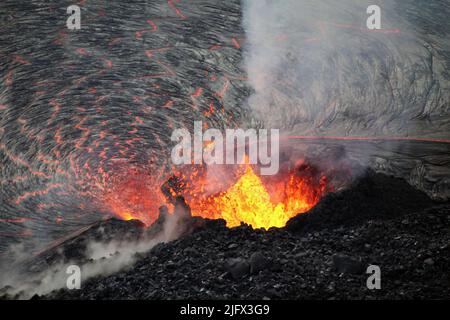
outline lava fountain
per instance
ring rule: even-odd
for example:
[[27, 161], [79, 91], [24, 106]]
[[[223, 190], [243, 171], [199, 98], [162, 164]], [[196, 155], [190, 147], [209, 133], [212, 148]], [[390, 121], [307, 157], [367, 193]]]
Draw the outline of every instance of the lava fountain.
[[125, 220], [138, 219], [149, 227], [158, 217], [159, 207], [166, 205], [170, 212], [176, 196], [182, 196], [191, 209], [192, 215], [210, 219], [224, 219], [228, 227], [235, 227], [243, 223], [247, 224], [255, 228], [283, 227], [289, 219], [312, 208], [324, 194], [332, 189], [326, 174], [302, 159], [294, 163], [289, 162], [281, 166], [279, 174], [271, 176], [262, 176], [257, 174], [259, 166], [246, 163], [239, 165], [189, 165], [173, 168], [171, 176], [151, 174], [149, 168], [145, 170], [134, 167], [122, 168], [113, 175], [105, 178], [105, 191], [102, 197], [107, 208], [119, 218]]
[[[172, 198], [182, 194], [191, 208], [193, 215], [211, 219], [224, 219], [229, 227], [235, 227], [243, 223], [250, 225], [254, 228], [261, 228], [268, 229], [272, 227], [283, 227], [289, 219], [312, 208], [330, 188], [326, 176], [311, 166], [304, 164], [296, 166], [294, 170], [286, 170], [278, 176], [258, 176], [251, 165], [247, 164], [241, 166], [233, 172], [216, 176], [207, 174], [208, 168], [196, 169], [188, 174], [177, 175], [175, 179], [166, 185]], [[221, 191], [212, 192], [207, 188], [212, 185]], [[232, 180], [224, 178], [224, 176], [233, 176]]]

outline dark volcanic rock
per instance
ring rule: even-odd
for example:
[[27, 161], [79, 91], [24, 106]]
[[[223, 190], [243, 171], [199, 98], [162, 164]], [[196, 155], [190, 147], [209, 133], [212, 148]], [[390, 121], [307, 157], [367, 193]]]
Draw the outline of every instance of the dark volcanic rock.
[[[418, 203], [416, 209], [398, 214], [375, 213], [376, 219], [363, 215], [358, 216], [358, 223], [354, 223], [350, 215], [336, 224], [324, 222], [324, 226], [313, 231], [291, 232], [287, 229], [253, 230], [245, 225], [231, 229], [226, 227], [223, 220], [207, 220], [191, 233], [171, 242], [158, 245], [148, 252], [144, 253], [134, 265], [113, 275], [88, 279], [83, 284], [81, 290], [56, 290], [43, 299], [188, 299], [289, 299], [450, 299], [450, 293], [450, 231], [450, 205], [427, 202], [428, 208], [420, 209], [425, 203]], [[348, 194], [362, 195], [377, 188], [377, 180], [402, 186], [401, 181], [377, 175], [373, 184], [364, 179], [350, 188], [363, 188], [363, 190], [347, 189]], [[366, 286], [367, 276], [365, 268], [369, 265], [378, 265], [381, 271], [381, 290], [369, 290]], [[388, 185], [393, 199], [403, 199], [405, 191]], [[360, 213], [361, 203], [348, 201], [346, 209], [355, 214]], [[324, 217], [319, 209], [327, 207], [318, 206], [318, 217]], [[407, 188], [406, 195], [416, 192]], [[388, 199], [385, 205], [394, 204]], [[383, 199], [386, 195], [376, 193]]]
[[[300, 235], [280, 229], [269, 232], [253, 231], [244, 226], [228, 230], [221, 221], [207, 221], [204, 226], [191, 234], [169, 243], [159, 245], [146, 254], [130, 268], [113, 275], [88, 280], [83, 283], [81, 290], [72, 291], [64, 290], [56, 291], [43, 298], [50, 299], [119, 299], [124, 298], [147, 299], [247, 299], [278, 299], [282, 298], [303, 299], [449, 299], [450, 237], [450, 205], [441, 205], [398, 218], [367, 222], [343, 228], [330, 228]], [[348, 259], [332, 262], [336, 252], [351, 252], [351, 257], [360, 257], [363, 262], [380, 266], [382, 288], [378, 290], [368, 290], [365, 284], [368, 276], [365, 272], [357, 273], [348, 268], [342, 273], [335, 271], [335, 262], [347, 264]], [[274, 266], [250, 275], [250, 265], [246, 257], [251, 257], [255, 249], [274, 259]], [[232, 242], [241, 244], [228, 256], [226, 249]], [[224, 268], [231, 259], [228, 272], [234, 271], [235, 277], [224, 276]], [[432, 256], [433, 264], [423, 263]], [[408, 220], [408, 225], [403, 224], [403, 220]]]
[[260, 252], [254, 252], [256, 253], [252, 254], [249, 260], [250, 268], [250, 272], [253, 274], [257, 273], [269, 267], [270, 263], [266, 257]]
[[248, 262], [244, 259], [239, 258], [235, 258], [227, 261], [226, 270], [231, 274], [234, 279], [238, 279], [250, 273], [250, 266]]
[[333, 261], [334, 267], [338, 273], [344, 273], [359, 274], [363, 272], [364, 270], [364, 264], [358, 259], [342, 254], [337, 254], [332, 257]]
[[297, 216], [288, 221], [286, 228], [291, 231], [297, 231], [316, 230], [328, 227], [333, 227], [360, 223], [370, 219], [399, 217], [404, 214], [420, 211], [432, 205], [433, 201], [424, 193], [416, 189], [410, 185], [403, 179], [392, 177], [368, 170], [365, 175], [360, 178], [344, 190], [336, 193], [330, 193], [323, 198], [316, 206], [306, 213]]
[[137, 241], [143, 237], [146, 233], [151, 233], [157, 231], [158, 226], [149, 230], [144, 229], [145, 225], [141, 222], [137, 220], [124, 221], [114, 218], [101, 221], [62, 238], [55, 242], [50, 246], [42, 250], [24, 261], [16, 262], [17, 266], [25, 272], [39, 272], [44, 270], [50, 266], [59, 263], [66, 263], [70, 261], [77, 261], [81, 263], [86, 261], [85, 254], [89, 243], [96, 242], [100, 242], [107, 243], [113, 240], [117, 242], [122, 242]]

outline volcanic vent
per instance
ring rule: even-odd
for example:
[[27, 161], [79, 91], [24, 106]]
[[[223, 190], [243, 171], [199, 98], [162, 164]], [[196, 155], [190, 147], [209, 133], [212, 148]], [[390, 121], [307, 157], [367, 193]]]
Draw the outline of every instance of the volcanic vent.
[[136, 168], [127, 168], [123, 174], [115, 175], [108, 182], [109, 188], [103, 199], [105, 203], [116, 216], [124, 220], [139, 220], [150, 226], [157, 218], [162, 206], [166, 206], [168, 211], [173, 211], [174, 202], [177, 197], [182, 196], [191, 210], [193, 216], [211, 219], [224, 219], [229, 227], [235, 227], [243, 223], [247, 224], [255, 228], [283, 227], [289, 219], [312, 208], [326, 192], [333, 190], [325, 172], [303, 160], [298, 160], [284, 164], [278, 174], [273, 176], [262, 176], [258, 174], [258, 166], [247, 163], [239, 165], [202, 165], [196, 166], [190, 165], [174, 168], [174, 173], [160, 186], [152, 177]]
[[193, 215], [211, 219], [224, 219], [229, 227], [235, 227], [243, 223], [247, 224], [255, 228], [283, 227], [288, 220], [298, 214], [307, 211], [317, 203], [321, 197], [328, 189], [327, 177], [308, 165], [297, 165], [293, 169], [285, 168], [283, 172], [273, 177], [269, 176], [262, 177], [258, 175], [250, 164], [240, 166], [236, 169], [232, 167], [221, 169], [220, 173], [208, 174], [208, 170], [213, 171], [213, 168], [201, 167], [175, 174], [162, 188], [170, 199], [180, 195], [185, 197], [187, 203], [190, 207]]

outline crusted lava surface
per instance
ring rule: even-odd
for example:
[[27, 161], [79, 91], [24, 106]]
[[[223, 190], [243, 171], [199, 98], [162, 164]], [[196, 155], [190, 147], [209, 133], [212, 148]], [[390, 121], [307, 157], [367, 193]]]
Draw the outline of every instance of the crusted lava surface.
[[[328, 195], [313, 209], [292, 219], [284, 229], [254, 230], [245, 225], [235, 228], [226, 228], [224, 220], [206, 220], [194, 218], [183, 221], [183, 235], [176, 240], [158, 244], [151, 249], [137, 254], [135, 263], [109, 276], [97, 276], [83, 282], [80, 290], [59, 289], [43, 296], [34, 295], [34, 298], [57, 299], [286, 299], [382, 299], [427, 298], [450, 299], [450, 276], [448, 272], [450, 265], [450, 204], [434, 202], [402, 180], [370, 172], [347, 189]], [[122, 222], [114, 219], [102, 222], [102, 236], [137, 238], [160, 233], [164, 219], [163, 215], [150, 229], [144, 229], [135, 221]], [[52, 248], [38, 258], [60, 255], [66, 256], [80, 246], [72, 246], [79, 238], [84, 242], [98, 234], [99, 224], [60, 244], [60, 248], [73, 248], [65, 251]], [[366, 268], [370, 265], [378, 265], [381, 269], [381, 290], [369, 290], [366, 286]]]

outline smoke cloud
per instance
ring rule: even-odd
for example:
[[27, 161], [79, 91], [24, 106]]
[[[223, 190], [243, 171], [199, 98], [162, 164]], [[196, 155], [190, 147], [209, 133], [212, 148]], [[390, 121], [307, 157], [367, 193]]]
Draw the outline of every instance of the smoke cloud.
[[[78, 265], [81, 270], [81, 286], [90, 278], [97, 276], [107, 276], [129, 267], [136, 262], [138, 254], [148, 252], [156, 245], [174, 240], [186, 232], [186, 218], [190, 215], [180, 206], [176, 206], [174, 214], [165, 214], [161, 230], [155, 234], [150, 234], [137, 241], [112, 240], [108, 241], [97, 241], [91, 240], [87, 245], [84, 254], [84, 264], [76, 260], [54, 262], [47, 268], [38, 272], [24, 272], [10, 267], [14, 265], [19, 265], [29, 257], [29, 253], [24, 248], [23, 244], [13, 245], [8, 252], [9, 259], [0, 266], [0, 295], [4, 294], [21, 299], [28, 299], [36, 295], [44, 295], [61, 288], [66, 288], [67, 280], [70, 275], [65, 272], [70, 265]], [[99, 228], [100, 233], [106, 232]]]
[[[304, 135], [394, 136], [448, 137], [450, 130], [450, 82], [446, 72], [445, 52], [449, 49], [449, 37], [450, 21], [440, 13], [450, 11], [450, 5], [441, 1], [402, 1], [318, 0], [252, 1], [248, 0], [243, 2], [243, 16], [247, 39], [247, 51], [245, 57], [245, 67], [254, 92], [249, 99], [249, 104], [256, 118], [268, 127], [280, 128], [292, 133]], [[368, 18], [367, 7], [375, 4], [381, 8], [381, 30], [369, 30], [366, 24]]]

